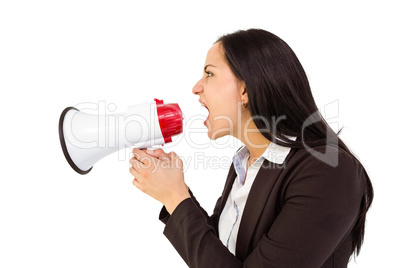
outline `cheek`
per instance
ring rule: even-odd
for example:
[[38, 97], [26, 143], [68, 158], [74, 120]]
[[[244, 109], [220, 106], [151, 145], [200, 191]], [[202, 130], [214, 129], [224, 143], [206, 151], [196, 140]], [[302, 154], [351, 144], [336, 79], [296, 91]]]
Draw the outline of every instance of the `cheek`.
[[235, 94], [236, 90], [235, 88], [230, 88], [227, 90], [222, 90], [217, 98], [217, 99], [219, 103], [217, 103], [216, 107], [218, 107], [220, 112], [228, 116], [232, 117], [236, 114], [238, 98], [237, 94]]
[[235, 80], [230, 77], [222, 77], [222, 79], [218, 79], [214, 80], [214, 88], [208, 92], [208, 101], [210, 108], [210, 113], [216, 120], [216, 126], [220, 127], [225, 126], [229, 127], [234, 125], [237, 119], [238, 111], [239, 94], [238, 93], [237, 83], [235, 83]]
[[226, 99], [221, 105], [221, 110], [224, 111], [224, 114], [232, 118], [234, 118], [235, 117], [237, 113], [236, 112], [236, 99]]
[[214, 106], [215, 109], [211, 111], [210, 115], [215, 119], [213, 124], [218, 128], [231, 128], [236, 126], [238, 118], [238, 114], [236, 104], [237, 102], [235, 98], [234, 99], [226, 98], [220, 98], [221, 101], [216, 103]]

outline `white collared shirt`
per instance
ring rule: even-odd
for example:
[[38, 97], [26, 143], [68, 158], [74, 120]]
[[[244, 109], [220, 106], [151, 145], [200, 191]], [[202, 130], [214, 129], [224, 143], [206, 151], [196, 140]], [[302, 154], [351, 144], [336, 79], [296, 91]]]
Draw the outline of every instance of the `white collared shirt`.
[[[248, 148], [244, 145], [237, 151], [233, 157], [233, 162], [235, 170], [237, 174], [225, 206], [220, 217], [218, 225], [219, 231], [219, 237], [223, 244], [235, 255], [236, 251], [236, 244], [239, 227], [245, 206], [251, 187], [260, 168], [265, 159], [273, 163], [282, 164], [292, 148], [288, 147], [284, 147], [271, 142], [263, 154], [248, 168], [246, 177], [245, 178], [246, 171], [246, 167], [250, 154]], [[295, 141], [296, 137], [289, 137], [291, 139]]]

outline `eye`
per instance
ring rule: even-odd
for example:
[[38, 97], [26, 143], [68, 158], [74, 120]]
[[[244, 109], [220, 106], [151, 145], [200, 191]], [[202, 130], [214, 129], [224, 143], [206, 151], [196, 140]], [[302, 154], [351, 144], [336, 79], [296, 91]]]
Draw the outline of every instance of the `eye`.
[[205, 71], [206, 75], [206, 78], [213, 76], [213, 74], [211, 72], [207, 71]]

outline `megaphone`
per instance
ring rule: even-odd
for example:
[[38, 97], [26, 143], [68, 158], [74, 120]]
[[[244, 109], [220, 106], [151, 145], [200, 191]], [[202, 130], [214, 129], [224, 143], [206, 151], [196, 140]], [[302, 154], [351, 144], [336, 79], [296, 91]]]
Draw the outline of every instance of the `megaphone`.
[[84, 113], [73, 107], [68, 107], [62, 112], [59, 122], [59, 136], [62, 149], [66, 159], [72, 168], [79, 174], [86, 174], [90, 172], [94, 164], [104, 157], [114, 152], [127, 147], [133, 146], [137, 148], [150, 148], [172, 142], [172, 137], [183, 132], [183, 119], [181, 110], [177, 103], [164, 104], [163, 100], [159, 100], [155, 98], [153, 102], [145, 103], [128, 107], [127, 112], [118, 114], [108, 115], [100, 115]]

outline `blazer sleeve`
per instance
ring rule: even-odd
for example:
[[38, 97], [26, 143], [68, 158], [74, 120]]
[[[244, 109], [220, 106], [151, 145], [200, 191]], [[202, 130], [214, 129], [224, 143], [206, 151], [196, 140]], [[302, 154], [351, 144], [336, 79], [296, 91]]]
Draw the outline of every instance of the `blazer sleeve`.
[[320, 267], [327, 259], [352, 228], [357, 218], [363, 193], [363, 172], [352, 159], [344, 154], [340, 154], [338, 167], [332, 167], [312, 157], [306, 157], [289, 176], [284, 195], [284, 204], [281, 211], [268, 232], [261, 238], [257, 246], [243, 262], [236, 258], [221, 242], [214, 227], [210, 223], [204, 212], [193, 198], [188, 198], [180, 203], [166, 222], [164, 233], [189, 267], [205, 268], [220, 267], [231, 267]]
[[[201, 206], [194, 196], [191, 190], [189, 188], [189, 193], [191, 197], [191, 198], [196, 206], [201, 212], [204, 216], [208, 224], [208, 225], [212, 226], [217, 236], [218, 236], [218, 224], [219, 218], [218, 211], [221, 204], [222, 197], [220, 197], [217, 201], [212, 215], [210, 217], [208, 214]], [[170, 213], [166, 210], [165, 206], [163, 206], [160, 212], [159, 216], [159, 220], [161, 220], [164, 224], [168, 224], [167, 223], [170, 218]]]

